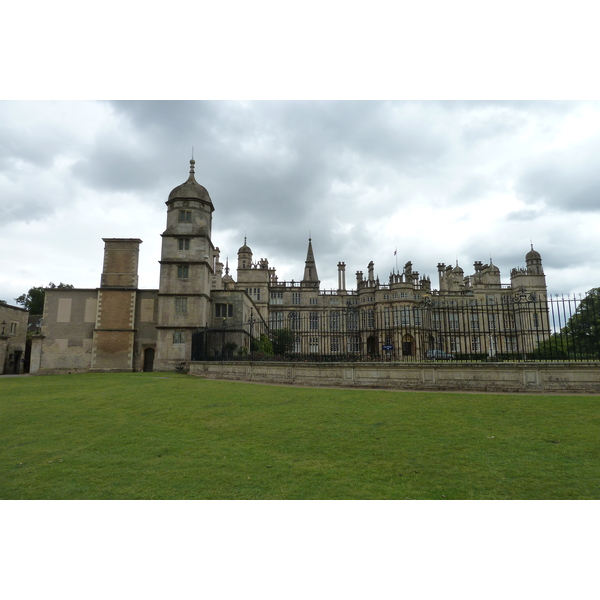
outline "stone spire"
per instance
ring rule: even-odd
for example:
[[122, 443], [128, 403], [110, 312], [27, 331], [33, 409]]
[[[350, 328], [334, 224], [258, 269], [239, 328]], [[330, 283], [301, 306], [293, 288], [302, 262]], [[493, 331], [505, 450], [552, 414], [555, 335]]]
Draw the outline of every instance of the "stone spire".
[[320, 282], [318, 276], [314, 255], [311, 240], [309, 237], [309, 241], [304, 273], [302, 284], [311, 286], [318, 287]]

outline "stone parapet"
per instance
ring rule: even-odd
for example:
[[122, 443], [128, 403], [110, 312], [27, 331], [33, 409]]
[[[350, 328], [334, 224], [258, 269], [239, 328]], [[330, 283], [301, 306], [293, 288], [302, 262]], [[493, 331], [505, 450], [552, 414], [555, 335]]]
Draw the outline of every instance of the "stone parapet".
[[207, 362], [189, 362], [189, 374], [206, 378], [292, 385], [406, 390], [491, 392], [502, 393], [549, 393], [566, 394], [575, 393], [600, 394], [600, 363], [442, 363], [330, 363], [326, 364], [308, 363], [230, 362]]

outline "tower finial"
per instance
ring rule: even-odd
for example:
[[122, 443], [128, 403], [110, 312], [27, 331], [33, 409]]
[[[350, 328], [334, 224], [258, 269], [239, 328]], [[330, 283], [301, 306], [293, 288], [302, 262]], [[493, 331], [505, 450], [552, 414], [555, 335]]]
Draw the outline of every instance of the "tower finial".
[[195, 171], [195, 166], [194, 168], [195, 162], [196, 161], [192, 158], [190, 161], [190, 175], [194, 175]]

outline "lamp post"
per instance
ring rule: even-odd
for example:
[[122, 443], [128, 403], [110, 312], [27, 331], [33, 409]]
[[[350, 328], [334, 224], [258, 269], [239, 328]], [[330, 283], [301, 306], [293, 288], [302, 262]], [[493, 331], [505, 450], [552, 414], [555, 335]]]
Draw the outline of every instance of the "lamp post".
[[253, 310], [251, 307], [251, 312], [249, 320], [250, 341], [249, 343], [250, 355], [250, 359], [252, 359], [252, 355], [253, 351], [252, 347], [253, 337], [253, 327], [255, 322], [255, 318], [253, 314]]

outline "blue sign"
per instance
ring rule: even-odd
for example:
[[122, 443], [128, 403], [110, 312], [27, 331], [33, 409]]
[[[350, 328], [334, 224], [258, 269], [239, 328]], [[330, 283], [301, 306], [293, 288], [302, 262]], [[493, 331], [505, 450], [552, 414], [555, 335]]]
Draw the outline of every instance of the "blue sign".
[[383, 350], [388, 351], [393, 350], [394, 346], [393, 345], [385, 344], [383, 346]]

